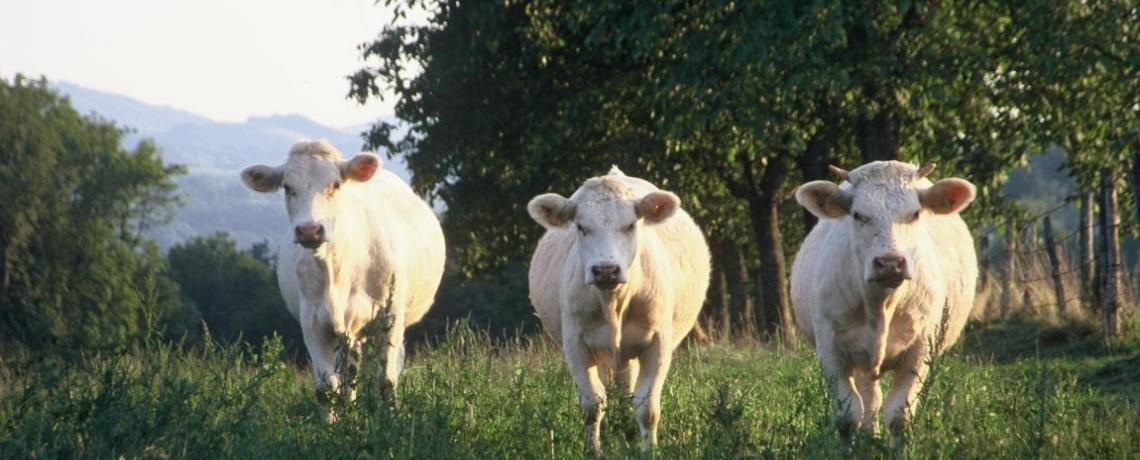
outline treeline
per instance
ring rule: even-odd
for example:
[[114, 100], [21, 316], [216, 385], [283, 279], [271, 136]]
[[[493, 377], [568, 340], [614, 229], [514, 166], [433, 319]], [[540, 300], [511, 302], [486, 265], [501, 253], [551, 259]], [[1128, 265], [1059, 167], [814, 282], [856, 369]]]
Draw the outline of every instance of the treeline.
[[226, 234], [198, 237], [173, 247], [165, 257], [154, 242], [143, 237], [152, 228], [169, 222], [182, 199], [173, 179], [186, 171], [182, 166], [165, 164], [154, 144], [147, 140], [128, 150], [120, 146], [126, 130], [105, 119], [81, 116], [67, 100], [50, 89], [46, 81], [16, 76], [13, 81], [0, 81], [0, 235], [0, 357], [52, 350], [66, 353], [125, 347], [156, 339], [194, 345], [207, 338], [228, 342], [243, 338], [255, 343], [275, 334], [301, 346], [299, 328], [284, 308], [270, 265], [271, 251], [263, 244], [241, 251]]
[[[368, 65], [352, 77], [352, 94], [361, 101], [394, 94], [398, 117], [406, 123], [407, 135], [392, 138], [396, 127], [379, 123], [369, 134], [370, 143], [406, 157], [417, 189], [446, 201], [449, 209], [444, 229], [463, 275], [470, 280], [511, 278], [510, 267], [525, 263], [543, 229], [529, 220], [524, 207], [530, 197], [549, 191], [570, 193], [586, 178], [603, 173], [613, 164], [677, 193], [705, 231], [714, 252], [714, 276], [706, 321], [771, 336], [791, 329], [785, 267], [812, 221], [788, 198], [796, 184], [828, 178], [829, 163], [850, 169], [870, 160], [895, 159], [939, 165], [932, 177], [960, 176], [978, 185], [980, 198], [965, 215], [975, 227], [1025, 213], [1000, 199], [997, 190], [1028, 155], [1059, 145], [1082, 193], [1093, 192], [1104, 170], [1123, 182], [1129, 153], [1140, 150], [1140, 27], [1140, 13], [1132, 1], [1031, 0], [1016, 2], [855, 0], [806, 2], [797, 0], [653, 2], [388, 0], [398, 19], [362, 50]], [[1135, 200], [1131, 191], [1120, 194], [1122, 209]], [[1137, 228], [1130, 212], [1124, 228]]]
[[[791, 329], [785, 270], [811, 221], [788, 197], [797, 184], [828, 178], [827, 164], [850, 168], [877, 158], [939, 164], [933, 177], [960, 176], [978, 185], [980, 199], [965, 216], [976, 228], [1024, 213], [996, 193], [1011, 171], [1033, 153], [1059, 146], [1078, 186], [1077, 197], [1096, 190], [1105, 174], [1119, 182], [1138, 168], [1128, 158], [1140, 148], [1140, 11], [1128, 0], [1089, 2], [855, 1], [805, 2], [792, 0], [659, 2], [388, 0], [398, 19], [361, 50], [368, 65], [351, 77], [351, 93], [361, 101], [393, 94], [401, 127], [380, 123], [367, 134], [370, 145], [406, 157], [417, 190], [447, 205], [443, 220], [449, 248], [449, 270], [430, 319], [417, 333], [431, 337], [449, 318], [462, 317], [501, 336], [537, 328], [526, 294], [524, 271], [541, 230], [523, 209], [530, 198], [543, 192], [571, 193], [583, 180], [616, 166], [677, 193], [705, 231], [714, 255], [714, 276], [704, 323], [719, 331], [777, 337]], [[192, 342], [206, 338], [259, 340], [264, 333], [296, 334], [276, 292], [269, 247], [240, 249], [224, 234], [189, 240], [164, 256], [142, 234], [167, 221], [180, 200], [171, 179], [185, 170], [163, 163], [153, 143], [145, 141], [128, 151], [118, 146], [124, 130], [105, 120], [80, 116], [43, 82], [17, 78], [0, 86], [0, 341], [6, 347], [79, 349], [117, 345], [151, 337]], [[1121, 183], [1120, 209], [1135, 209], [1135, 191]], [[1125, 234], [1136, 230], [1135, 212], [1120, 212]]]

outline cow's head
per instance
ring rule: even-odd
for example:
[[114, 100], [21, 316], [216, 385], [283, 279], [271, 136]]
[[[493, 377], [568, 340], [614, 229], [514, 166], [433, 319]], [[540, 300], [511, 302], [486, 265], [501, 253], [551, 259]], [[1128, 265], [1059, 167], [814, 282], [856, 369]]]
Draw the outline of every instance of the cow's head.
[[923, 216], [929, 213], [940, 214], [957, 213], [975, 198], [975, 187], [966, 180], [955, 178], [942, 179], [933, 184], [925, 177], [935, 168], [932, 163], [920, 169], [904, 163], [892, 162], [873, 162], [849, 172], [832, 166], [832, 171], [848, 181], [841, 186], [827, 181], [815, 181], [802, 185], [795, 193], [797, 202], [821, 219], [841, 219], [851, 227], [853, 249], [858, 260], [862, 261], [865, 281], [873, 282], [885, 288], [895, 288], [913, 277], [915, 248], [922, 244], [928, 244]]
[[294, 242], [306, 248], [315, 250], [325, 243], [333, 232], [341, 188], [354, 182], [364, 182], [370, 180], [381, 164], [380, 158], [372, 154], [361, 154], [347, 161], [343, 160], [337, 150], [325, 141], [299, 142], [291, 149], [288, 160], [284, 165], [273, 167], [262, 165], [249, 166], [241, 174], [243, 182], [254, 191], [272, 193], [284, 188], [287, 208], [293, 227]]
[[669, 218], [679, 209], [680, 199], [670, 192], [656, 190], [638, 198], [626, 181], [632, 180], [615, 167], [608, 175], [590, 179], [568, 199], [554, 193], [539, 195], [528, 203], [528, 212], [537, 222], [549, 229], [570, 229], [575, 232], [577, 249], [585, 276], [586, 283], [603, 290], [611, 290], [628, 281], [630, 267], [635, 261], [639, 247], [638, 233], [641, 225], [659, 223]]

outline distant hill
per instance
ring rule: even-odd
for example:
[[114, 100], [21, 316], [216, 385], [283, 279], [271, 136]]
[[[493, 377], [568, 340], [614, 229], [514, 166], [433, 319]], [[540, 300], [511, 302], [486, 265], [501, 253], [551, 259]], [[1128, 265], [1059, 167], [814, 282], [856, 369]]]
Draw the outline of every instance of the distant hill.
[[[286, 115], [251, 118], [243, 123], [221, 123], [180, 109], [151, 105], [125, 96], [88, 89], [69, 82], [56, 82], [52, 85], [61, 94], [68, 96], [73, 107], [81, 114], [98, 116], [137, 131], [123, 140], [126, 148], [132, 148], [142, 138], [154, 139], [167, 163], [188, 165], [189, 174], [178, 179], [180, 189], [187, 201], [171, 225], [155, 230], [151, 235], [164, 250], [192, 237], [222, 231], [228, 232], [242, 249], [264, 240], [276, 241], [285, 230], [288, 223], [281, 194], [258, 194], [244, 187], [239, 178], [240, 169], [253, 164], [281, 164], [291, 146], [300, 139], [326, 139], [348, 157], [360, 151], [364, 143], [361, 133], [367, 128], [340, 129], [324, 126], [301, 115]], [[383, 153], [385, 167], [409, 181], [410, 175], [402, 159], [390, 160]]]

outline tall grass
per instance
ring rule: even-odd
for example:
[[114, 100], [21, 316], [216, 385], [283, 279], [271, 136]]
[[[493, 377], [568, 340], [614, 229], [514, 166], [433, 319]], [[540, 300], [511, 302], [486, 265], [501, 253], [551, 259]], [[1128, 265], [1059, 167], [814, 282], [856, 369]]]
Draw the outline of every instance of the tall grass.
[[[71, 359], [51, 359], [11, 363], [0, 371], [0, 458], [230, 458], [347, 459], [376, 458], [536, 458], [582, 458], [585, 452], [576, 392], [558, 348], [539, 335], [499, 344], [459, 322], [437, 343], [414, 350], [393, 401], [377, 391], [372, 372], [362, 372], [356, 401], [336, 397], [327, 405], [318, 404], [308, 372], [286, 363], [280, 341], [271, 339], [260, 353], [242, 346], [190, 350], [159, 344]], [[1004, 326], [972, 327], [959, 347], [937, 362], [916, 415], [908, 448], [911, 458], [1133, 458], [1140, 443], [1140, 369], [1135, 340], [1107, 355], [1095, 345], [1095, 335], [1057, 343], [1041, 342], [1053, 325], [1018, 320]], [[809, 349], [772, 349], [749, 344], [716, 344], [679, 350], [664, 391], [659, 458], [843, 458], [815, 355]], [[603, 424], [603, 445], [609, 458], [639, 458], [635, 423], [625, 400], [616, 394]], [[886, 437], [859, 436], [849, 458], [885, 458], [890, 454]], [[339, 414], [332, 422], [325, 416], [330, 409]]]

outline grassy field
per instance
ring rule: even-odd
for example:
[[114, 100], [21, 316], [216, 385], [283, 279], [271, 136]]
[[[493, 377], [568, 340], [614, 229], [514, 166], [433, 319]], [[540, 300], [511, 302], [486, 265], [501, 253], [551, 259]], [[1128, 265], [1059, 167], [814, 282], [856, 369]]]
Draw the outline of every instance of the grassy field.
[[[308, 373], [287, 363], [278, 342], [258, 354], [240, 347], [185, 351], [165, 345], [76, 359], [41, 359], [5, 364], [0, 373], [0, 458], [366, 459], [371, 458], [512, 459], [583, 458], [581, 419], [572, 382], [557, 349], [543, 338], [525, 338], [497, 345], [460, 324], [437, 345], [420, 348], [409, 360], [394, 407], [364, 381], [356, 402], [332, 401], [338, 417], [330, 423], [313, 393]], [[911, 458], [1013, 459], [1036, 458], [1132, 459], [1140, 454], [1140, 347], [1134, 339], [1106, 349], [1091, 326], [1055, 326], [1022, 320], [1004, 325], [972, 326], [958, 346], [936, 362], [907, 447]], [[664, 394], [658, 458], [843, 458], [814, 355], [808, 348], [778, 349], [744, 343], [696, 346], [679, 350]], [[635, 421], [618, 396], [603, 422], [603, 445], [609, 458], [638, 458]], [[885, 458], [890, 454], [885, 438], [859, 437], [849, 458]]]

